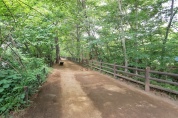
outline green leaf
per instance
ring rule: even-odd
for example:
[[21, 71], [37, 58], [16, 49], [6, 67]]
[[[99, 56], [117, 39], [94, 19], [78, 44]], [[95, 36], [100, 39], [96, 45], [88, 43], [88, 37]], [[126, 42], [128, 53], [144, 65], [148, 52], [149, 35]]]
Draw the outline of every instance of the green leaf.
[[0, 108], [0, 111], [4, 112], [6, 109], [6, 107], [4, 106]]
[[4, 90], [4, 88], [0, 88], [0, 92], [1, 94]]
[[5, 88], [9, 88], [10, 84], [6, 84], [2, 87]]
[[20, 98], [23, 99], [25, 98], [25, 94], [23, 94], [25, 93], [21, 94]]
[[13, 88], [13, 91], [19, 90], [23, 88], [22, 86], [17, 86]]
[[19, 76], [15, 74], [16, 75], [11, 75], [7, 76], [7, 78], [12, 79], [20, 79], [22, 77], [19, 77]]
[[0, 104], [3, 100], [2, 97], [1, 99], [0, 97]]
[[4, 79], [0, 81], [0, 85], [3, 84], [11, 83], [13, 81]]

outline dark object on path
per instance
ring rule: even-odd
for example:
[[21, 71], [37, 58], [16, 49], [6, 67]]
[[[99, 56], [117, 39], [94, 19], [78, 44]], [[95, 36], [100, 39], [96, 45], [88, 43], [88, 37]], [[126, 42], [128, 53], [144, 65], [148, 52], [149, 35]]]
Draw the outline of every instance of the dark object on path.
[[60, 62], [59, 65], [62, 66], [63, 66], [64, 62]]

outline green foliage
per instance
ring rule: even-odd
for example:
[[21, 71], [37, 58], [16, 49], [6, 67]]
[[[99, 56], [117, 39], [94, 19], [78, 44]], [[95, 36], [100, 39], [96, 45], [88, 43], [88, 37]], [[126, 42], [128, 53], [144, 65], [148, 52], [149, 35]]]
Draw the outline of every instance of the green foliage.
[[0, 96], [2, 96], [0, 100], [0, 114], [7, 112], [12, 109], [13, 109], [14, 105], [18, 105], [22, 103], [23, 101], [23, 96], [24, 96], [22, 92], [23, 88], [23, 86], [18, 86], [19, 84], [19, 80], [20, 82], [22, 78], [15, 72], [12, 70], [9, 69], [1, 71], [0, 84], [1, 89], [0, 90]]
[[[43, 59], [33, 58], [27, 58], [23, 57], [26, 59], [22, 61], [25, 65], [26, 69], [15, 70], [12, 68], [8, 66], [1, 68], [0, 75], [0, 96], [2, 96], [0, 99], [0, 114], [5, 114], [12, 110], [17, 109], [21, 109], [26, 103], [24, 100], [25, 95], [24, 94], [24, 86], [28, 86], [29, 90], [29, 95], [33, 94], [39, 86], [40, 85], [36, 76], [36, 75], [40, 75], [40, 78], [43, 83], [45, 81], [46, 73], [44, 73], [43, 69], [46, 68], [47, 68], [44, 63]], [[13, 64], [14, 69], [15, 68], [18, 68], [18, 64]]]
[[[7, 114], [11, 111], [20, 109], [27, 105], [24, 99], [25, 95], [24, 88], [26, 85], [29, 89], [29, 95], [32, 95], [45, 80], [48, 68], [47, 65], [53, 61], [54, 55], [53, 47], [55, 46], [53, 39], [56, 35], [54, 35], [55, 27], [52, 22], [47, 23], [49, 20], [45, 18], [39, 12], [43, 11], [44, 15], [49, 14], [48, 10], [44, 9], [41, 5], [39, 1], [34, 4], [34, 0], [30, 2], [22, 0], [22, 2], [18, 1], [10, 1], [4, 0], [4, 3], [0, 2], [0, 15], [2, 16], [0, 19], [0, 114]], [[35, 6], [41, 6], [37, 11]], [[44, 68], [46, 68], [46, 73], [44, 73]], [[37, 79], [37, 74], [41, 78]], [[36, 17], [39, 15], [40, 14], [40, 17]], [[37, 13], [38, 15], [33, 15]]]

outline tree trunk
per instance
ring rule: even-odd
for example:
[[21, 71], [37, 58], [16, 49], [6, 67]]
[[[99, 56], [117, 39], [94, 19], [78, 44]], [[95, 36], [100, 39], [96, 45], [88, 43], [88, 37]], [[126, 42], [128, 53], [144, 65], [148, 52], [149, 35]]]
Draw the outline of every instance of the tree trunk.
[[[124, 28], [123, 23], [123, 16], [122, 5], [121, 0], [118, 0], [118, 12], [120, 12], [119, 16], [121, 16], [121, 22], [120, 20], [121, 25], [120, 23], [121, 30], [121, 34], [120, 38], [121, 38], [122, 45], [124, 56], [124, 66], [126, 67], [128, 67], [128, 59], [126, 50], [125, 37], [121, 35], [125, 34], [124, 33], [124, 29], [123, 26]], [[127, 70], [129, 69], [125, 68], [125, 71], [129, 71]]]
[[[135, 63], [136, 63], [135, 68], [138, 69], [138, 59], [139, 61], [138, 56], [138, 41], [137, 43], [138, 37], [137, 38], [138, 30], [138, 21], [139, 23], [138, 19], [139, 15], [138, 17], [138, 5], [137, 7], [138, 3], [139, 2], [135, 1], [135, 5], [134, 5], [136, 9], [135, 11], [136, 13], [135, 26], [135, 31], [136, 33], [134, 37], [135, 37], [135, 46], [136, 50], [135, 54], [136, 52]], [[135, 70], [135, 74], [138, 74], [138, 72], [139, 71]]]
[[56, 64], [58, 64], [60, 59], [60, 54], [59, 56], [60, 52], [59, 47], [59, 42], [58, 44], [59, 40], [57, 36], [55, 39], [55, 41], [56, 47], [55, 45], [56, 49]]
[[80, 50], [80, 46], [81, 48], [80, 43], [80, 31], [79, 24], [77, 24], [76, 28], [77, 40], [77, 56], [79, 59], [80, 56], [80, 52], [81, 54]]
[[0, 29], [0, 37], [1, 41], [0, 39], [0, 45], [4, 44], [3, 43], [3, 40], [1, 26]]
[[169, 32], [171, 27], [172, 21], [174, 17], [177, 12], [178, 9], [177, 8], [174, 12], [174, 0], [172, 0], [171, 8], [170, 11], [171, 13], [169, 22], [167, 27], [166, 30], [165, 38], [163, 39], [163, 43], [161, 55], [161, 67], [165, 66], [164, 65], [164, 59], [166, 51], [166, 45], [168, 38]]

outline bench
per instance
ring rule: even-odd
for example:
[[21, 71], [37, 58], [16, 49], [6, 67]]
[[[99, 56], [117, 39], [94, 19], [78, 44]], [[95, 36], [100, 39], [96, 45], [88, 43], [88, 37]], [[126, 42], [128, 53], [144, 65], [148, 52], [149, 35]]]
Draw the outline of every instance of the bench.
[[62, 61], [58, 63], [60, 64], [58, 65], [63, 66], [64, 62], [63, 63]]

